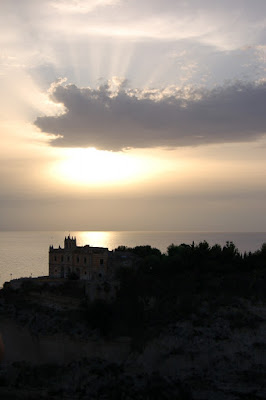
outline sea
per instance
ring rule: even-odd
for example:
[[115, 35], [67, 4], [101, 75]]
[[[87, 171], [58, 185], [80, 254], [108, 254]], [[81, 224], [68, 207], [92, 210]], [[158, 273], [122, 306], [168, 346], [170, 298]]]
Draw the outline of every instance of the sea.
[[223, 246], [228, 241], [232, 241], [241, 253], [259, 250], [262, 244], [266, 242], [266, 232], [193, 232], [171, 231], [67, 231], [2, 231], [0, 234], [0, 288], [5, 282], [22, 277], [31, 277], [44, 276], [48, 275], [48, 253], [50, 245], [63, 247], [64, 243], [64, 237], [70, 235], [76, 237], [78, 246], [82, 246], [88, 244], [92, 246], [106, 247], [110, 250], [114, 249], [120, 245], [131, 247], [139, 245], [150, 245], [159, 249], [163, 252], [166, 252], [169, 245], [173, 243], [177, 245], [183, 243], [190, 244], [194, 241], [196, 245], [201, 241], [206, 240], [210, 245], [219, 244]]

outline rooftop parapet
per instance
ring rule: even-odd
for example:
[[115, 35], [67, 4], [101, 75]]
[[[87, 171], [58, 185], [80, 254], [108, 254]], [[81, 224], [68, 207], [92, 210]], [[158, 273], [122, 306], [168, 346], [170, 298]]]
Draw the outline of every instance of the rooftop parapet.
[[67, 237], [65, 237], [64, 244], [64, 248], [67, 249], [72, 249], [77, 247], [76, 242], [76, 237], [70, 237], [70, 235]]

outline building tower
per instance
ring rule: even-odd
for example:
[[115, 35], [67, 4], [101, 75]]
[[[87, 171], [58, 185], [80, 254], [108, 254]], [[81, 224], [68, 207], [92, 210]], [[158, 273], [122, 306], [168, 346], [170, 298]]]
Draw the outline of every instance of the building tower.
[[64, 248], [67, 249], [75, 249], [77, 247], [76, 244], [76, 238], [70, 237], [70, 235], [67, 237], [65, 237], [64, 244]]

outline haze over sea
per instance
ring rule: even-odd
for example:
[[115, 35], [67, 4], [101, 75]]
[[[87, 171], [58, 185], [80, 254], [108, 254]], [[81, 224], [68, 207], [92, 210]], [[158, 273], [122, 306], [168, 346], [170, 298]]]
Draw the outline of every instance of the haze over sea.
[[159, 249], [165, 253], [170, 243], [179, 244], [183, 243], [190, 244], [194, 241], [196, 243], [205, 240], [211, 245], [217, 243], [223, 246], [228, 241], [233, 241], [241, 253], [258, 250], [266, 240], [266, 232], [192, 232], [170, 231], [61, 231], [7, 231], [0, 233], [0, 287], [6, 281], [17, 278], [24, 277], [48, 275], [48, 257], [49, 245], [56, 247], [64, 245], [64, 237], [69, 234], [77, 238], [77, 244], [81, 246], [87, 244], [92, 246], [107, 247], [111, 250], [121, 245], [132, 247], [139, 245], [150, 245]]

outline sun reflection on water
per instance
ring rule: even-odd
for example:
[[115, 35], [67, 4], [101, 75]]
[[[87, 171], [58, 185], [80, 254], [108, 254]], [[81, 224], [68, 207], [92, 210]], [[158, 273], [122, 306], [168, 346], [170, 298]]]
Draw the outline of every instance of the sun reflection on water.
[[100, 231], [77, 231], [79, 232], [75, 232], [71, 233], [71, 236], [74, 236], [78, 238], [78, 246], [91, 245], [89, 246], [96, 247], [110, 247], [110, 243], [112, 235], [112, 232]]

